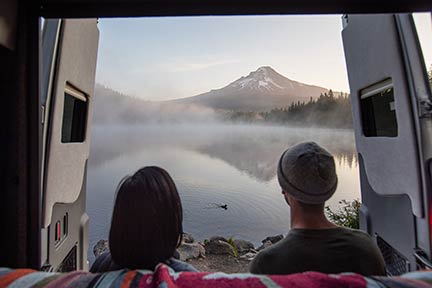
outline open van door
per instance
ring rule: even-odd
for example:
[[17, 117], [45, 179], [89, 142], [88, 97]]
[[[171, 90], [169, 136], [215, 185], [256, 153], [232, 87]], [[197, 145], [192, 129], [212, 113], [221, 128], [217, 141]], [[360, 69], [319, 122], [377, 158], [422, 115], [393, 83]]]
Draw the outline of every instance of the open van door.
[[348, 15], [343, 17], [344, 27], [342, 33], [351, 94], [353, 117], [360, 172], [362, 203], [360, 214], [360, 227], [374, 237], [384, 257], [388, 274], [395, 275], [431, 266], [432, 201], [431, 179], [432, 139], [432, 98], [423, 57], [413, 19], [412, 14], [384, 15]]
[[42, 67], [41, 92], [43, 131], [42, 160], [42, 231], [41, 264], [43, 270], [64, 272], [80, 269], [87, 270], [88, 231], [88, 217], [86, 213], [86, 171], [89, 149], [91, 119], [95, 80], [96, 63], [99, 35], [96, 19], [73, 19], [69, 20], [50, 19], [45, 20], [42, 38]]

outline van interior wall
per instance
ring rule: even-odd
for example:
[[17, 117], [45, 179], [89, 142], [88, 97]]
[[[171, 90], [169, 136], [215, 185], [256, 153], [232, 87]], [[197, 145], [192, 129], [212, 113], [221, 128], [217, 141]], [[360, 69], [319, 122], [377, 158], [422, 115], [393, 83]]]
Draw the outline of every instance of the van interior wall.
[[[0, 117], [2, 125], [0, 147], [0, 226], [2, 230], [0, 240], [0, 266], [39, 268], [40, 263], [40, 109], [38, 75], [39, 32], [38, 17], [62, 17], [147, 16], [226, 15], [257, 14], [369, 13], [420, 11], [431, 11], [431, 0], [415, 0], [395, 1], [390, 4], [385, 0], [366, 1], [362, 0], [327, 0], [324, 6], [321, 0], [297, 0], [293, 1], [277, 0], [262, 1], [256, 0], [234, 2], [230, 0], [190, 0], [186, 1], [170, 0], [119, 0], [106, 2], [102, 0], [83, 1], [79, 0], [53, 0], [31, 1], [16, 0], [18, 11], [17, 37], [14, 51], [0, 44], [0, 91], [2, 98], [2, 112]], [[0, 14], [8, 12], [1, 10]]]
[[[2, 98], [2, 110], [0, 118], [2, 123], [0, 147], [0, 165], [1, 169], [0, 188], [0, 226], [2, 230], [0, 240], [0, 266], [7, 267], [23, 267], [40, 268], [40, 226], [39, 222], [40, 204], [39, 149], [39, 131], [40, 127], [38, 73], [38, 35], [39, 31], [37, 14], [33, 13], [36, 7], [29, 9], [23, 1], [16, 1], [17, 27], [9, 27], [16, 30], [15, 48], [10, 49], [0, 44], [0, 94]], [[13, 13], [14, 11], [1, 11], [0, 13]]]
[[17, 237], [17, 233], [9, 233], [11, 226], [16, 226], [16, 216], [10, 219], [8, 218], [13, 215], [14, 210], [18, 211], [15, 204], [18, 200], [19, 196], [16, 189], [13, 188], [13, 178], [9, 172], [10, 166], [10, 153], [11, 143], [10, 139], [12, 126], [11, 119], [13, 119], [13, 115], [11, 107], [12, 101], [11, 97], [13, 89], [12, 85], [14, 76], [14, 67], [13, 62], [16, 53], [4, 46], [0, 46], [0, 63], [2, 63], [2, 67], [0, 70], [0, 94], [2, 98], [2, 105], [4, 108], [0, 116], [1, 122], [3, 127], [0, 131], [0, 157], [0, 163], [1, 167], [0, 180], [1, 185], [0, 192], [0, 223], [2, 230], [0, 240], [0, 266], [8, 266], [19, 259], [12, 260], [17, 256], [11, 255], [9, 251], [14, 251], [19, 243]]

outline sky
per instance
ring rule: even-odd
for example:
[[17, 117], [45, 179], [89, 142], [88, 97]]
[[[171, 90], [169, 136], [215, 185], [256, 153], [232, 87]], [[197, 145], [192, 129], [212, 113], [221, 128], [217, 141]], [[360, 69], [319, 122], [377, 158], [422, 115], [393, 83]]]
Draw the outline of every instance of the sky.
[[349, 92], [341, 35], [342, 27], [341, 15], [328, 15], [324, 16], [239, 16], [181, 17], [99, 19], [100, 37], [96, 81], [101, 84], [128, 95], [148, 100], [165, 100], [192, 96], [223, 87], [262, 66], [270, 66], [281, 74], [290, 79], [339, 91]]

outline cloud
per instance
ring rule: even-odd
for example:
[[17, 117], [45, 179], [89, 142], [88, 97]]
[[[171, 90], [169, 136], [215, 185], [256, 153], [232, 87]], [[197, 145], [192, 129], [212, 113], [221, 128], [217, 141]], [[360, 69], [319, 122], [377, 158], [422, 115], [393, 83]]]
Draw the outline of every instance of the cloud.
[[208, 60], [196, 61], [190, 61], [180, 60], [174, 61], [171, 63], [166, 63], [162, 66], [166, 69], [171, 72], [183, 72], [203, 70], [217, 66], [232, 64], [240, 62], [240, 60], [236, 59], [230, 59], [232, 60], [227, 59], [223, 60], [210, 60], [206, 59]]

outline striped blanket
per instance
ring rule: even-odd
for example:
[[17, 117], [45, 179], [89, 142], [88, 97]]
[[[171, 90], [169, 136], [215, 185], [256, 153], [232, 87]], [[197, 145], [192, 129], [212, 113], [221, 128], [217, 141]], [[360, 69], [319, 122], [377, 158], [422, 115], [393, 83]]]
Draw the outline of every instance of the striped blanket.
[[16, 269], [0, 268], [0, 287], [14, 288], [18, 287], [51, 288], [57, 287], [64, 288], [74, 287], [78, 288], [99, 287], [138, 287], [142, 288], [151, 287], [162, 287], [166, 288], [177, 287], [299, 287], [316, 288], [320, 287], [373, 288], [392, 287], [390, 288], [432, 287], [432, 272], [418, 272], [407, 274], [402, 277], [366, 277], [356, 274], [344, 274], [330, 275], [314, 272], [310, 272], [281, 276], [272, 275], [234, 274], [200, 272], [201, 273], [187, 272], [176, 273], [165, 265], [159, 264], [154, 272], [145, 270], [121, 270], [98, 274], [80, 271], [65, 273], [59, 273], [41, 272], [30, 269]]

